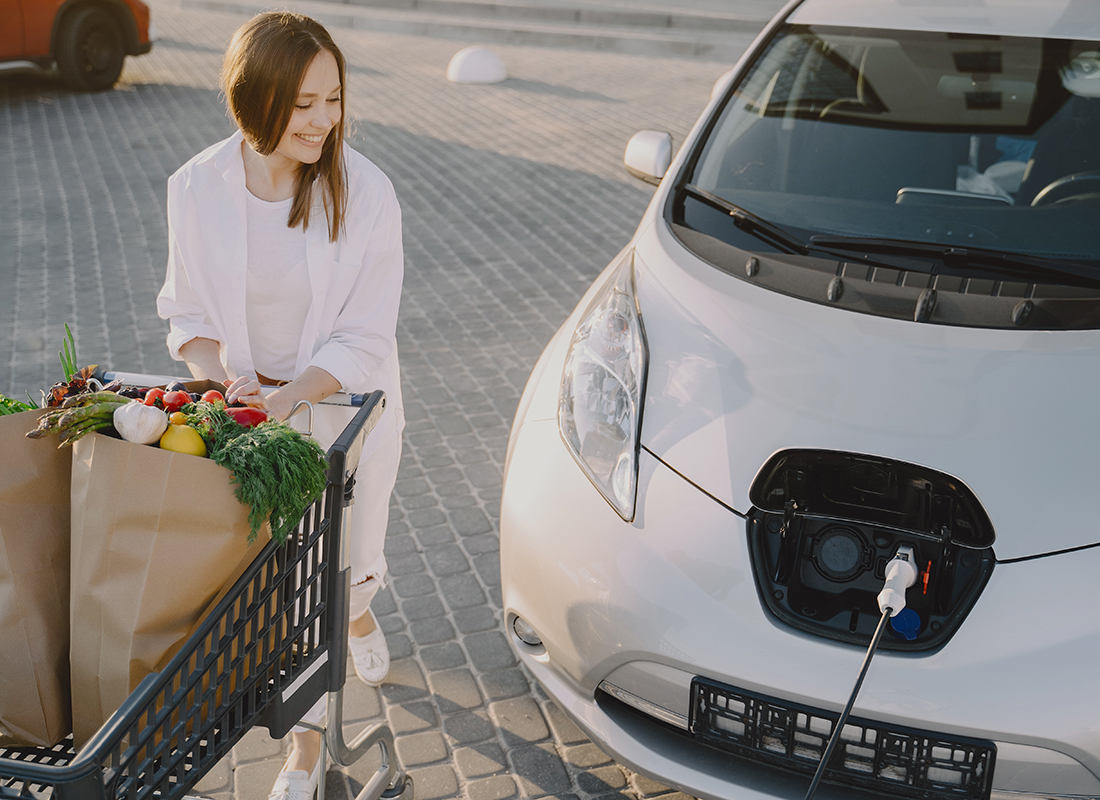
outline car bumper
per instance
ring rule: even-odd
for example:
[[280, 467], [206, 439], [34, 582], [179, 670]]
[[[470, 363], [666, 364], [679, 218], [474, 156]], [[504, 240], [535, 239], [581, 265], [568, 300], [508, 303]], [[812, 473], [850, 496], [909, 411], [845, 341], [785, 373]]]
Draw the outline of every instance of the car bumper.
[[[519, 615], [537, 631], [545, 646], [533, 649], [512, 636], [514, 648], [547, 692], [602, 749], [644, 774], [695, 796], [718, 799], [802, 797], [809, 780], [704, 747], [686, 731], [691, 677], [698, 676], [836, 713], [846, 703], [864, 654], [862, 649], [804, 635], [779, 624], [763, 610], [752, 574], [743, 520], [642, 450], [636, 521], [623, 523], [589, 483], [562, 444], [554, 419], [520, 421], [514, 431], [502, 502], [501, 531], [502, 574], [506, 623]], [[998, 747], [994, 789], [1072, 795], [1100, 795], [1100, 732], [1094, 655], [1100, 651], [1100, 626], [1087, 611], [1093, 607], [1092, 577], [1100, 567], [1100, 548], [999, 566], [961, 630], [942, 648], [930, 654], [878, 653], [861, 691], [853, 715], [951, 736], [993, 740]], [[602, 684], [655, 713], [642, 715], [596, 689]]]

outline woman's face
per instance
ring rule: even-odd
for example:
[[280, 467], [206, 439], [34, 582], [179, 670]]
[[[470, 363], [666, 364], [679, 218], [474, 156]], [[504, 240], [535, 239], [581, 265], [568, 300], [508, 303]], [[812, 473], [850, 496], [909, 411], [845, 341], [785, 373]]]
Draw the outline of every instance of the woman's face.
[[339, 71], [336, 59], [329, 50], [321, 50], [313, 59], [307, 69], [288, 125], [276, 149], [280, 155], [297, 162], [314, 163], [320, 158], [324, 142], [341, 118], [341, 88]]

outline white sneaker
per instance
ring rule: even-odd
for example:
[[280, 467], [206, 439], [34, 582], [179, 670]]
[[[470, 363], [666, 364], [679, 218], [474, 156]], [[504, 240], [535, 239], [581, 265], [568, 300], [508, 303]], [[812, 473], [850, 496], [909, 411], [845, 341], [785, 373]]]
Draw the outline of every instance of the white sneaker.
[[318, 787], [320, 772], [321, 758], [319, 758], [311, 774], [303, 770], [286, 770], [286, 764], [277, 777], [267, 800], [312, 800]]
[[383, 683], [389, 671], [390, 665], [390, 656], [385, 637], [377, 620], [372, 611], [368, 610], [376, 626], [374, 631], [363, 637], [349, 637], [349, 647], [357, 677], [368, 686], [377, 687]]

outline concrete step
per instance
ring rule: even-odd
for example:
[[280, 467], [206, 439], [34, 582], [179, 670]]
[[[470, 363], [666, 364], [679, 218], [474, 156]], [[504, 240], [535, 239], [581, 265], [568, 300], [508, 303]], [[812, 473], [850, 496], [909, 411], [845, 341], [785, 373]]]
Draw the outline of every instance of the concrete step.
[[506, 0], [502, 2], [495, 0], [342, 0], [345, 4], [377, 9], [417, 11], [445, 16], [470, 16], [516, 22], [533, 23], [538, 22], [665, 30], [756, 32], [771, 14], [748, 13], [688, 8], [658, 7], [599, 2], [578, 2]]
[[[507, 0], [501, 3], [490, 0], [304, 0], [283, 6], [311, 15], [327, 26], [460, 40], [472, 43], [522, 44], [725, 62], [734, 62], [766, 22], [743, 14], [683, 8], [665, 12], [633, 4]], [[271, 7], [269, 0], [182, 0], [182, 7], [250, 15]], [[778, 7], [776, 0], [763, 0]]]

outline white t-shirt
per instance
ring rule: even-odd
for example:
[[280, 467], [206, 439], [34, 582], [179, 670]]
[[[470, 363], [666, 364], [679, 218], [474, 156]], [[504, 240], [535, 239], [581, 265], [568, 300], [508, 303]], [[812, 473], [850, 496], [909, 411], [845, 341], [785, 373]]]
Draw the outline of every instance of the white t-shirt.
[[246, 321], [249, 345], [256, 371], [266, 377], [277, 380], [290, 380], [296, 377], [294, 372], [303, 329], [312, 296], [306, 258], [306, 238], [301, 227], [291, 228], [286, 225], [292, 200], [269, 202], [260, 199], [247, 191], [247, 244]]

